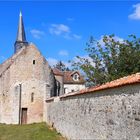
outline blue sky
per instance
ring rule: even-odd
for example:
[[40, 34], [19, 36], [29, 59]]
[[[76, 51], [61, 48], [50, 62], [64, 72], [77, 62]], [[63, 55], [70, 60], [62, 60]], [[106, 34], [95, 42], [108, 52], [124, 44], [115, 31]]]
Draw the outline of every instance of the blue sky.
[[70, 1], [63, 1], [59, 2], [53, 1], [54, 2], [44, 1], [40, 2], [34, 1], [18, 2], [0, 2], [0, 63], [11, 56], [14, 50], [14, 43], [16, 38], [17, 28], [20, 9], [22, 12], [26, 33], [27, 40], [34, 43], [42, 53], [49, 61], [51, 65], [55, 64], [57, 60], [61, 60], [66, 63], [69, 60], [74, 59], [75, 56], [86, 56], [84, 49], [86, 47], [86, 43], [91, 35], [100, 40], [102, 35], [114, 33], [118, 38], [126, 38], [130, 34], [135, 34], [140, 38], [140, 5], [138, 1], [101, 1], [76, 1], [78, 2]]

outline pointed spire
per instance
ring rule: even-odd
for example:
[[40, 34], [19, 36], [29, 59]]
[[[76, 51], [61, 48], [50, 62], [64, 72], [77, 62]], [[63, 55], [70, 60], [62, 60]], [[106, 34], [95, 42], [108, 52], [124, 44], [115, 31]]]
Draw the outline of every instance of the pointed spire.
[[15, 52], [16, 52], [24, 46], [26, 46], [28, 44], [26, 40], [26, 37], [24, 27], [23, 19], [21, 11], [20, 10], [19, 19], [18, 30], [17, 34], [17, 38], [15, 44]]
[[17, 41], [25, 41], [26, 43], [26, 37], [24, 27], [22, 15], [21, 11], [20, 10], [19, 21], [18, 30], [17, 37]]

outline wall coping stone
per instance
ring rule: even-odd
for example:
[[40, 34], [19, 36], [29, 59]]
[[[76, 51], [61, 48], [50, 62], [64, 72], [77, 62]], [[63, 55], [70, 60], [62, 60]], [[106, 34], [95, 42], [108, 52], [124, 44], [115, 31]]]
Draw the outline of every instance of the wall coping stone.
[[[75, 92], [69, 93], [71, 94], [66, 94], [59, 96], [60, 100], [64, 98], [71, 97], [71, 96], [75, 96], [85, 94], [92, 93], [94, 92], [103, 90], [108, 89], [115, 88], [127, 85], [132, 85], [138, 83], [140, 83], [140, 73], [135, 73], [137, 74], [134, 74], [124, 77], [121, 78], [110, 82], [108, 82], [104, 84], [95, 86], [88, 88]], [[55, 101], [53, 100], [57, 97], [52, 97], [48, 99], [47, 98], [46, 102]]]

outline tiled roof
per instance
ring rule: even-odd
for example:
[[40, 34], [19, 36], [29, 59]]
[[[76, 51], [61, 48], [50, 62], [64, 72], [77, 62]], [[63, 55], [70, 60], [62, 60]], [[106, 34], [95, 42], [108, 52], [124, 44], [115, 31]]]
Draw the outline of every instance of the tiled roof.
[[[76, 92], [71, 93], [69, 94], [65, 94], [61, 96], [60, 97], [60, 98], [64, 98], [72, 96], [76, 96], [78, 95], [90, 93], [94, 93], [94, 92], [103, 90], [108, 89], [119, 87], [127, 85], [131, 85], [133, 84], [140, 83], [140, 73], [135, 73], [137, 74], [133, 74], [119, 79], [109, 82], [106, 83], [102, 85], [98, 86], [96, 86], [89, 88]], [[50, 100], [49, 98], [48, 100]], [[52, 98], [51, 99], [52, 101]]]
[[[64, 84], [84, 84], [85, 82], [84, 77], [80, 75], [81, 74], [77, 71], [65, 71], [63, 72], [64, 74]], [[78, 81], [74, 81], [72, 76], [76, 73], [78, 73], [80, 77], [80, 79]]]
[[135, 73], [137, 74], [133, 74], [119, 79], [109, 82], [106, 83], [102, 85], [98, 86], [96, 86], [82, 90], [81, 91], [66, 95], [64, 95], [64, 97], [67, 96], [71, 96], [80, 94], [84, 94], [88, 93], [102, 90], [107, 89], [119, 87], [126, 85], [132, 85], [130, 84], [140, 83], [140, 73]]
[[53, 70], [54, 75], [56, 75], [63, 76], [63, 72], [62, 72], [58, 69], [56, 68], [51, 69]]

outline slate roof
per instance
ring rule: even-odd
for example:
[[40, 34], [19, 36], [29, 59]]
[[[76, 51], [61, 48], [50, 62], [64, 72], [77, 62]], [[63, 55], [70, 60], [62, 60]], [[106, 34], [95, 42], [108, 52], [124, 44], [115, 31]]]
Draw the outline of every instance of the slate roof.
[[23, 19], [21, 11], [19, 17], [19, 21], [18, 28], [17, 37], [16, 41], [26, 42], [26, 38], [24, 26]]

